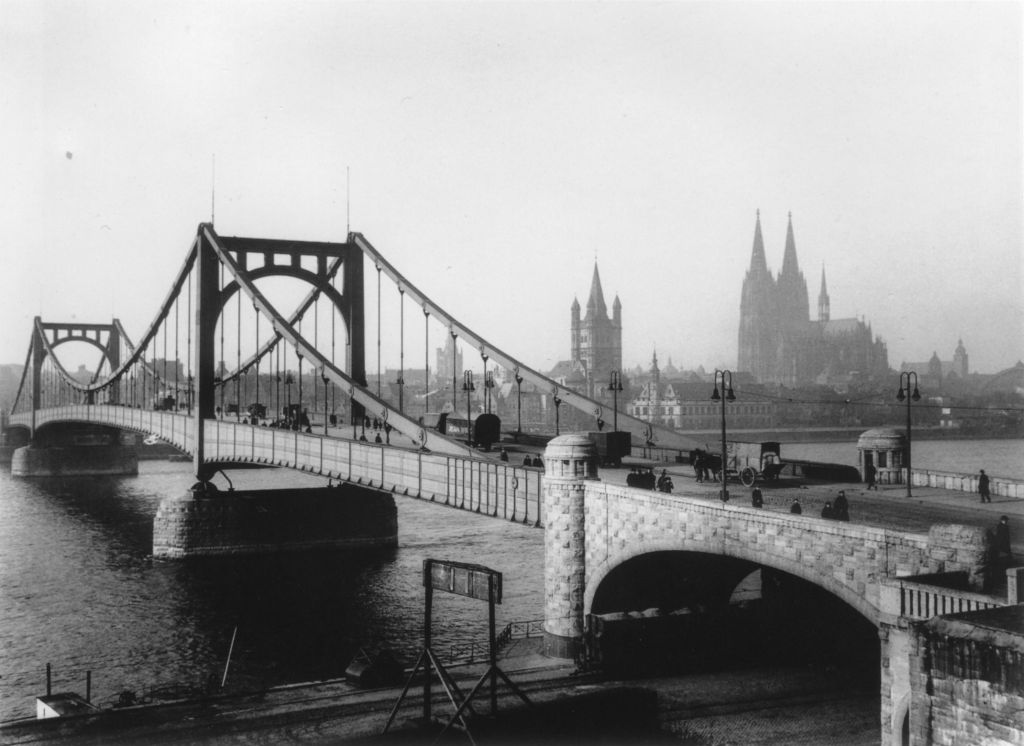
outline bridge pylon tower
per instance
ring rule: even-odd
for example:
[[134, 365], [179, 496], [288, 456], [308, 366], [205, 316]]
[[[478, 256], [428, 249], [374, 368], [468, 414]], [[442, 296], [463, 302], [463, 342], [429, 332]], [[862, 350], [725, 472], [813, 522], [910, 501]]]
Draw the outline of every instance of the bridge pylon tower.
[[[120, 322], [114, 318], [111, 323], [45, 322], [38, 315], [34, 320], [30, 341], [29, 362], [30, 387], [29, 392], [32, 416], [31, 431], [34, 435], [36, 428], [36, 413], [43, 405], [43, 391], [42, 374], [46, 358], [52, 355], [55, 366], [61, 369], [66, 379], [70, 377], [53, 355], [54, 348], [69, 342], [83, 342], [98, 348], [111, 371], [118, 369], [121, 363], [122, 332]], [[120, 381], [114, 380], [107, 387], [107, 403], [120, 404]], [[84, 403], [95, 404], [95, 389], [88, 389], [83, 385]]]
[[[237, 293], [244, 292], [240, 278], [221, 284], [222, 265], [233, 262], [236, 272], [248, 282], [271, 276], [292, 277], [309, 283], [332, 302], [348, 327], [348, 342], [346, 346], [346, 365], [350, 379], [366, 387], [363, 252], [353, 244], [219, 236], [210, 223], [201, 223], [197, 230], [194, 276], [196, 282], [194, 327], [195, 351], [195, 406], [192, 413], [195, 423], [194, 473], [199, 486], [207, 483], [219, 467], [206, 461], [204, 422], [215, 418], [216, 412], [217, 324], [228, 301]], [[365, 416], [365, 406], [353, 399], [352, 416], [355, 422]], [[263, 266], [249, 270], [249, 257], [260, 257]], [[333, 280], [340, 268], [343, 292], [334, 287]], [[306, 268], [305, 258], [312, 258], [315, 269]], [[220, 255], [230, 256], [230, 262]]]

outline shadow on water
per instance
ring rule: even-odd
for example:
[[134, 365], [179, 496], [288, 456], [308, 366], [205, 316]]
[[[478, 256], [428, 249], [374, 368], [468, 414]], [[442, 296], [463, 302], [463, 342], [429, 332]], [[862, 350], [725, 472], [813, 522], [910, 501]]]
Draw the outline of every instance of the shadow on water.
[[274, 555], [200, 558], [158, 564], [189, 592], [179, 613], [183, 616], [192, 616], [200, 634], [226, 658], [234, 630], [238, 630], [232, 657], [233, 681], [256, 687], [286, 682], [340, 677], [359, 646], [380, 647], [389, 644], [385, 627], [388, 616], [396, 610], [379, 581], [395, 558], [396, 549], [321, 551]]

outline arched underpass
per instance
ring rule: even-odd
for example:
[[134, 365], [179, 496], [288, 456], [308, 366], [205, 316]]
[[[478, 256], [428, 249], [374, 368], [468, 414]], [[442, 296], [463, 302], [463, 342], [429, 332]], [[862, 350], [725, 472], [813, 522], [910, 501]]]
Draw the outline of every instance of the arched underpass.
[[782, 571], [737, 558], [687, 551], [659, 551], [632, 557], [608, 573], [594, 594], [588, 631], [591, 652], [605, 671], [620, 675], [679, 674], [752, 668], [813, 666], [823, 670], [838, 669], [846, 682], [878, 690], [880, 646], [876, 626], [847, 604], [820, 587]]

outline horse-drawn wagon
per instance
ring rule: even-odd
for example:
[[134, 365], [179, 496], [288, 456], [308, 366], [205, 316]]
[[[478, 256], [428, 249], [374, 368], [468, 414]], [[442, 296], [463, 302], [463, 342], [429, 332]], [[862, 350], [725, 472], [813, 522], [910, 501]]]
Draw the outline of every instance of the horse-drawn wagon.
[[748, 442], [732, 441], [727, 443], [726, 477], [737, 477], [745, 486], [750, 487], [759, 479], [770, 481], [777, 479], [783, 467], [780, 455], [780, 443], [771, 441], [761, 442]]

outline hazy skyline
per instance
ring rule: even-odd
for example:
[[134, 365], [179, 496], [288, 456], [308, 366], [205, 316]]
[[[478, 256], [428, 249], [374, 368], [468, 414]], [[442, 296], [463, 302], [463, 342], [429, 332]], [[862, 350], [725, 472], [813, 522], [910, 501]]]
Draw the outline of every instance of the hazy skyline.
[[350, 228], [363, 234], [416, 285], [490, 341], [542, 371], [569, 356], [569, 308], [575, 296], [585, 305], [596, 258], [609, 305], [617, 293], [623, 305], [623, 365], [648, 365], [653, 350], [679, 367], [736, 366], [740, 296], [759, 208], [769, 268], [780, 270], [789, 212], [814, 317], [823, 266], [834, 318], [863, 317], [888, 345], [890, 366], [951, 356], [962, 338], [974, 371], [994, 373], [1024, 358], [1024, 264], [1022, 228], [1022, 12], [1020, 3], [690, 3], [623, 3], [31, 2], [7, 0], [0, 5], [1, 134], [7, 151], [0, 187], [4, 261], [0, 290], [0, 363], [22, 363], [34, 315], [53, 321], [106, 321], [117, 315], [136, 338], [151, 321], [201, 221], [211, 219], [211, 158], [216, 157], [216, 229], [221, 234], [344, 241], [346, 226], [346, 168], [350, 168]]

